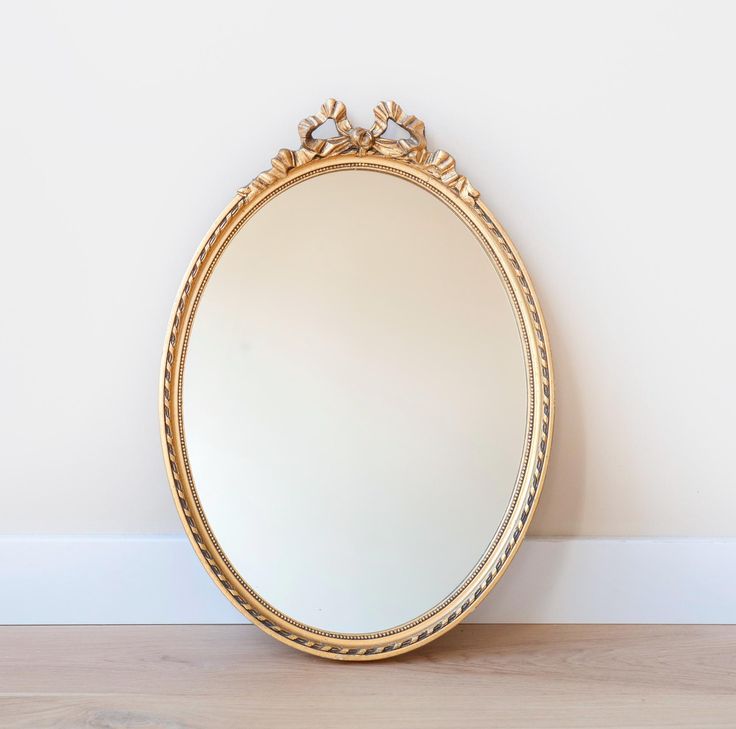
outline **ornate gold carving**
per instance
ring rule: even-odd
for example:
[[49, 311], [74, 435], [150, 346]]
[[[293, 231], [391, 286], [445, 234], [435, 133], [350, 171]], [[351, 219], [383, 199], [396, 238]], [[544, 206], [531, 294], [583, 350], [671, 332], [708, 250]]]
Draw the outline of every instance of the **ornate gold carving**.
[[[457, 173], [454, 158], [442, 149], [429, 154], [426, 144], [424, 123], [415, 116], [406, 114], [395, 101], [381, 102], [373, 109], [375, 120], [370, 129], [354, 127], [348, 119], [345, 105], [340, 101], [329, 99], [322, 106], [320, 112], [301, 121], [298, 128], [301, 146], [298, 150], [281, 149], [272, 162], [271, 168], [257, 176], [250, 184], [238, 190], [238, 194], [247, 199], [266, 189], [275, 182], [286, 176], [288, 172], [315, 159], [345, 154], [356, 154], [360, 156], [377, 155], [399, 159], [422, 169], [440, 180], [467, 203], [480, 196], [466, 178]], [[313, 133], [329, 119], [334, 121], [339, 136], [326, 139], [314, 138]], [[383, 137], [391, 120], [409, 134], [408, 138], [392, 139]]]
[[[457, 171], [454, 158], [443, 150], [427, 151], [423, 122], [407, 114], [394, 102], [382, 102], [374, 108], [375, 121], [369, 130], [352, 126], [343, 103], [330, 98], [317, 113], [299, 123], [300, 149], [281, 149], [268, 169], [239, 191], [203, 241], [181, 287], [171, 319], [162, 366], [161, 391], [161, 435], [170, 483], [184, 526], [200, 558], [224, 593], [257, 625], [282, 641], [307, 652], [337, 659], [369, 660], [403, 653], [435, 638], [461, 621], [494, 587], [519, 546], [538, 501], [547, 466], [554, 416], [554, 389], [546, 330], [539, 303], [518, 253], [498, 222], [480, 200], [479, 192]], [[524, 343], [529, 391], [529, 420], [522, 466], [512, 504], [488, 549], [464, 584], [442, 603], [410, 623], [380, 633], [368, 634], [333, 634], [300, 624], [269, 605], [240, 578], [210, 531], [196, 493], [186, 454], [181, 405], [182, 381], [188, 335], [202, 288], [221, 251], [254, 211], [285, 187], [337, 166], [346, 168], [373, 167], [407, 178], [439, 194], [478, 235], [509, 290]], [[328, 139], [315, 138], [313, 133], [330, 118], [335, 124], [339, 135]], [[324, 160], [319, 169], [305, 170], [298, 180], [284, 181], [289, 173], [315, 160]], [[383, 137], [391, 119], [410, 136], [396, 140]]]

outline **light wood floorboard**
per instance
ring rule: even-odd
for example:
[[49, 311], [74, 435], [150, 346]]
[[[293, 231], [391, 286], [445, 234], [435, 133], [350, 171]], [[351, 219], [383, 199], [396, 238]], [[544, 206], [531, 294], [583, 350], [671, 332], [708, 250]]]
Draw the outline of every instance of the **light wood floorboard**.
[[736, 727], [736, 626], [595, 626], [465, 625], [421, 650], [386, 661], [348, 665], [306, 656], [279, 644], [250, 625], [214, 626], [43, 626], [0, 628], [0, 727], [17, 729], [216, 729], [290, 727], [328, 729], [332, 727], [497, 727], [514, 728]]

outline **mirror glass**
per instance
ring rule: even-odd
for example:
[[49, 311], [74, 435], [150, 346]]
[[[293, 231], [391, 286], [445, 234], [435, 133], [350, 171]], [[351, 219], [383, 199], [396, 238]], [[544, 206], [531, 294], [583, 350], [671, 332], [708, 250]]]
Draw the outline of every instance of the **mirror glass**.
[[475, 234], [445, 202], [412, 182], [382, 171], [335, 170], [301, 181], [267, 202], [236, 232], [214, 268], [200, 299], [189, 340], [183, 384], [183, 422], [193, 481], [209, 526], [236, 571], [262, 598], [293, 619], [325, 631], [352, 633], [379, 632], [418, 618], [457, 589], [488, 548], [505, 515], [517, 479], [527, 425], [527, 384], [522, 343], [511, 301], [499, 274]]

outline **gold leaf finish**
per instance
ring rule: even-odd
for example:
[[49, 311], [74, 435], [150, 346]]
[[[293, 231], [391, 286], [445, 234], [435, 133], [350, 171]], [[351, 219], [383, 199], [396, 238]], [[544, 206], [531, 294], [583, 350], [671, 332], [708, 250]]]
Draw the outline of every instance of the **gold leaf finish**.
[[[298, 150], [281, 149], [272, 162], [271, 169], [260, 174], [248, 185], [238, 190], [238, 194], [246, 198], [264, 190], [287, 174], [290, 170], [303, 165], [316, 158], [326, 158], [337, 155], [354, 154], [361, 156], [379, 155], [385, 157], [399, 159], [423, 169], [440, 180], [465, 200], [478, 197], [477, 191], [468, 183], [467, 179], [456, 172], [454, 158], [442, 149], [431, 154], [427, 151], [424, 123], [413, 115], [407, 115], [395, 101], [381, 102], [374, 108], [375, 121], [370, 129], [355, 127], [349, 121], [345, 104], [334, 99], [330, 99], [322, 105], [320, 112], [301, 121], [298, 128], [301, 146]], [[314, 138], [313, 133], [328, 120], [333, 120], [340, 135], [327, 139]], [[383, 138], [390, 120], [408, 133], [408, 138], [395, 139]]]
[[[305, 118], [299, 125], [300, 148], [296, 150], [281, 149], [271, 163], [271, 167], [238, 192], [203, 240], [180, 288], [170, 322], [162, 365], [160, 397], [161, 437], [170, 485], [186, 532], [206, 570], [230, 601], [259, 627], [282, 642], [309, 653], [339, 660], [374, 660], [404, 653], [435, 639], [467, 617], [498, 582], [521, 543], [539, 499], [547, 467], [554, 417], [554, 388], [547, 332], [531, 279], [508, 235], [481, 200], [478, 191], [457, 170], [454, 158], [443, 150], [428, 152], [423, 122], [402, 110], [395, 102], [380, 102], [374, 109], [375, 121], [369, 129], [352, 126], [343, 103], [330, 98], [315, 115]], [[500, 525], [489, 525], [489, 546], [463, 583], [442, 602], [406, 624], [372, 634], [340, 634], [299, 623], [264, 600], [235, 569], [211, 532], [200, 504], [189, 463], [182, 417], [182, 387], [189, 334], [201, 295], [212, 270], [232, 238], [264, 204], [293, 185], [339, 169], [373, 170], [405, 179], [441, 199], [474, 233], [504, 284], [513, 306], [523, 345], [527, 375], [527, 429], [522, 461], [506, 515]], [[328, 120], [334, 121], [338, 135], [324, 140], [313, 135]], [[384, 136], [391, 120], [408, 133], [405, 139], [391, 139]], [[447, 506], [462, 510], [461, 502]]]

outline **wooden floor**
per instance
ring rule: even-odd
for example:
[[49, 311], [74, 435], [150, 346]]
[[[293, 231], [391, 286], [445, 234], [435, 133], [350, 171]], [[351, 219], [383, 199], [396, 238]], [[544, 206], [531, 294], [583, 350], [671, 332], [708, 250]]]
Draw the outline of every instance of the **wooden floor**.
[[540, 729], [550, 727], [736, 727], [736, 626], [541, 626], [467, 625], [416, 652], [385, 661], [346, 665], [307, 656], [277, 643], [252, 626], [0, 627], [0, 728], [190, 729], [382, 727], [495, 727]]

